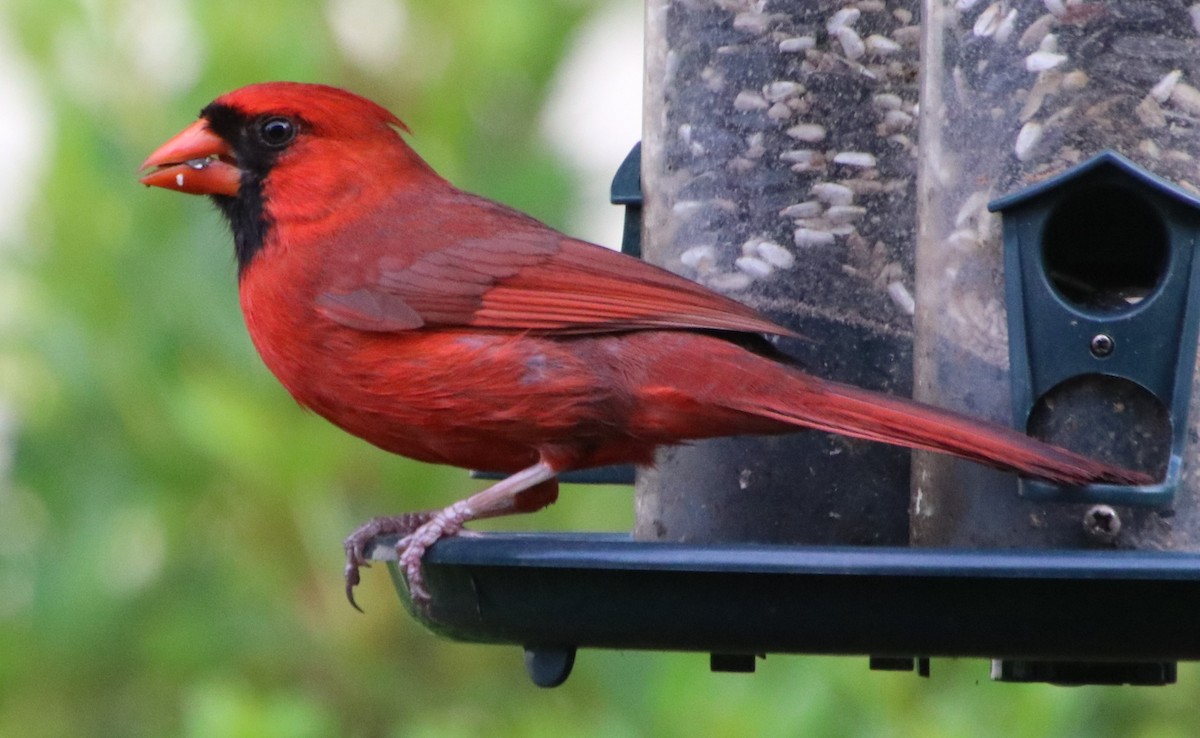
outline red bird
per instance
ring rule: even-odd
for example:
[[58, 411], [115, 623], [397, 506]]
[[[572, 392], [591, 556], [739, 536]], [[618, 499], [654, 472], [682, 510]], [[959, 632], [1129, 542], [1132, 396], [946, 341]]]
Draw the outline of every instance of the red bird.
[[739, 434], [777, 434], [812, 428], [863, 439], [952, 454], [987, 465], [1066, 485], [1148, 483], [1150, 478], [1038, 442], [1015, 431], [918, 403], [812, 377], [772, 350], [760, 334], [795, 335], [745, 306], [650, 264], [565, 235], [520, 212], [455, 188], [431, 169], [402, 139], [403, 123], [382, 107], [348, 92], [327, 86], [279, 82], [251, 85], [223, 95], [202, 110], [200, 118], [152, 154], [143, 164], [143, 184], [210, 196], [232, 225], [238, 268], [240, 301], [251, 338], [265, 363], [298, 402], [345, 430], [386, 450], [421, 461], [508, 472], [512, 476], [440, 511], [374, 519], [347, 538], [347, 593], [351, 600], [368, 539], [382, 532], [402, 533], [398, 552], [415, 598], [426, 598], [419, 566], [425, 548], [474, 519], [534, 511], [556, 500], [559, 472], [616, 463], [652, 464], [656, 447], [698, 439]]

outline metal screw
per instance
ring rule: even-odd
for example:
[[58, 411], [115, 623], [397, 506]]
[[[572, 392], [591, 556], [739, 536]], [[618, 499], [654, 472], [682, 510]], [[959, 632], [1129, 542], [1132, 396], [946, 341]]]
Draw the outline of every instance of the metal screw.
[[1111, 506], [1103, 504], [1097, 504], [1088, 509], [1083, 518], [1083, 527], [1086, 534], [1094, 541], [1101, 544], [1110, 545], [1116, 542], [1121, 530], [1121, 522], [1119, 516]]
[[1090, 349], [1093, 356], [1097, 358], [1103, 358], [1111, 355], [1115, 348], [1115, 341], [1111, 336], [1101, 333], [1093, 337], [1090, 342]]

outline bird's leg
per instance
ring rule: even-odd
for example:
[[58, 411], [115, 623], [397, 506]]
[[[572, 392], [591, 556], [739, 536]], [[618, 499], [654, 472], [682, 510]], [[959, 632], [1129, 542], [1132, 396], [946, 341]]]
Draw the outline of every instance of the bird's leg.
[[557, 485], [554, 479], [559, 470], [543, 460], [500, 481], [468, 498], [438, 511], [396, 545], [399, 562], [405, 573], [411, 595], [414, 601], [427, 602], [430, 596], [424, 587], [421, 569], [421, 560], [427, 548], [440, 539], [458, 533], [466, 522], [477, 519], [501, 516], [521, 512], [530, 512], [550, 504], [557, 495]]
[[440, 538], [459, 533], [464, 523], [470, 520], [537, 511], [555, 501], [558, 491], [555, 469], [545, 462], [540, 462], [485, 489], [473, 496], [439, 511], [421, 511], [392, 516], [376, 517], [354, 530], [344, 541], [346, 556], [345, 577], [346, 597], [353, 606], [361, 611], [354, 598], [354, 589], [360, 582], [360, 568], [368, 565], [366, 546], [379, 535], [401, 535], [395, 549], [405, 571], [414, 600], [428, 600], [428, 595], [421, 582], [420, 560], [425, 550]]

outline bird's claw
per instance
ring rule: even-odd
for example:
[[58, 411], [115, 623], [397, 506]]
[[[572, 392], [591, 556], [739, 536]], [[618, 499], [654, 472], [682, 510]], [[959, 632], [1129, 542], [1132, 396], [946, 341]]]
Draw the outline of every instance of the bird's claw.
[[402, 539], [396, 545], [398, 564], [404, 571], [410, 595], [415, 604], [426, 605], [430, 600], [429, 593], [425, 586], [421, 565], [423, 557], [428, 548], [442, 538], [458, 534], [462, 529], [463, 523], [471, 517], [467, 508], [454, 505], [434, 515], [430, 520]]
[[[354, 589], [361, 582], [360, 569], [371, 565], [367, 555], [368, 546], [374, 538], [381, 535], [398, 534], [402, 536], [401, 543], [411, 538], [412, 534], [436, 517], [435, 513], [428, 511], [385, 517], [376, 517], [354, 530], [344, 541], [346, 560], [344, 572], [346, 598], [354, 608], [362, 612], [354, 597]], [[398, 554], [400, 549], [398, 544], [397, 548]]]
[[357, 603], [354, 596], [354, 590], [361, 581], [361, 577], [359, 571], [361, 567], [370, 567], [369, 562], [364, 558], [362, 547], [359, 543], [348, 538], [345, 544], [347, 561], [344, 569], [345, 593], [348, 601], [358, 612], [364, 612]]
[[371, 522], [355, 530], [344, 542], [346, 561], [344, 570], [345, 592], [348, 601], [358, 612], [364, 612], [357, 603], [354, 596], [354, 590], [361, 581], [360, 568], [365, 567], [370, 567], [370, 563], [365, 554], [367, 544], [377, 533], [373, 533], [370, 529], [375, 521]]
[[427, 546], [414, 543], [409, 536], [397, 543], [398, 565], [403, 569], [410, 596], [415, 603], [422, 604], [428, 603], [430, 596], [424, 585], [421, 563]]

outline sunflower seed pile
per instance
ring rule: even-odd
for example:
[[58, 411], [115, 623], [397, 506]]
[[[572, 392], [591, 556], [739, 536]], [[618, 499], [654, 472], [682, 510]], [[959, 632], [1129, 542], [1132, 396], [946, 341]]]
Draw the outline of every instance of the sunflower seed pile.
[[882, 1], [651, 0], [648, 11], [650, 44], [646, 150], [647, 212], [651, 256], [677, 271], [776, 315], [810, 315], [908, 341], [912, 340], [917, 104], [917, 68], [920, 33], [916, 0]]

